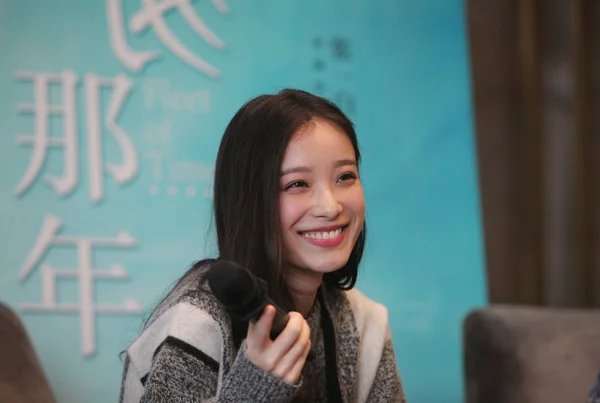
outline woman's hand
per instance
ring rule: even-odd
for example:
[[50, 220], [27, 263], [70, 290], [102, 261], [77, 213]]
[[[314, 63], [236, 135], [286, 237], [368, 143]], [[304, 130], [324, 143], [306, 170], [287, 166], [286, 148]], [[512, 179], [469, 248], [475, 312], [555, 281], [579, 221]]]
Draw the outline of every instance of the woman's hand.
[[273, 342], [269, 337], [275, 313], [275, 306], [267, 305], [258, 321], [249, 325], [246, 341], [246, 353], [251, 362], [260, 367], [272, 375], [290, 384], [297, 383], [311, 346], [310, 335], [310, 329], [304, 317], [298, 312], [289, 312], [289, 320], [284, 329]]

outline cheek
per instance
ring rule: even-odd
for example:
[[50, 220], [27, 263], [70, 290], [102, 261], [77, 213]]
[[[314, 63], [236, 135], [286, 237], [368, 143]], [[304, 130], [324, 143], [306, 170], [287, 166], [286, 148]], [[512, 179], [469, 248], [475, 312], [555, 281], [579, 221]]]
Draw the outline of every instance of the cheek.
[[279, 207], [281, 227], [284, 231], [289, 229], [296, 223], [300, 220], [303, 215], [305, 210], [304, 206], [299, 197], [290, 197], [290, 195], [282, 195], [280, 198]]
[[365, 204], [364, 195], [361, 187], [357, 187], [346, 194], [346, 196], [344, 199], [344, 204], [345, 208], [361, 221], [361, 226], [364, 220], [365, 212]]

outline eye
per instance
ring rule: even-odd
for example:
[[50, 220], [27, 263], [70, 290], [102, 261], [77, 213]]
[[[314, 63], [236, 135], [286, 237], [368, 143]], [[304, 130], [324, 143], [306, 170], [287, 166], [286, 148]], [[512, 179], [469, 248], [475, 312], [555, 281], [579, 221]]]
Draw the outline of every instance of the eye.
[[285, 186], [284, 189], [285, 191], [295, 188], [299, 188], [308, 187], [308, 185], [306, 182], [302, 181], [295, 181]]
[[338, 182], [348, 181], [352, 181], [357, 179], [357, 175], [353, 173], [350, 172], [342, 174], [338, 179]]

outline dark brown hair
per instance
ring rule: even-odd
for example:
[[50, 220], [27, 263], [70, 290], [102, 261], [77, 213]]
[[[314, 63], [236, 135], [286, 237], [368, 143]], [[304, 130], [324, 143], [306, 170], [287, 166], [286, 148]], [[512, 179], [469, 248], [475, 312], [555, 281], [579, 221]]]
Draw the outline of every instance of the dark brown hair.
[[[278, 203], [280, 188], [280, 173], [282, 161], [288, 144], [293, 135], [317, 118], [325, 120], [338, 126], [348, 137], [352, 144], [358, 165], [360, 156], [356, 134], [352, 123], [339, 108], [327, 100], [304, 91], [287, 89], [275, 95], [263, 95], [251, 100], [238, 111], [227, 127], [221, 141], [215, 167], [214, 194], [214, 214], [220, 258], [236, 262], [267, 282], [271, 299], [289, 310], [294, 308], [286, 286], [286, 265], [284, 261], [282, 238], [280, 232]], [[366, 230], [363, 228], [347, 263], [337, 271], [325, 274], [324, 281], [327, 285], [349, 290], [355, 285], [358, 268], [364, 249]]]
[[[287, 276], [283, 253], [283, 244], [279, 223], [280, 170], [286, 148], [293, 135], [312, 123], [315, 118], [320, 118], [338, 126], [348, 137], [352, 144], [358, 166], [361, 159], [356, 134], [352, 123], [339, 108], [328, 100], [300, 90], [285, 89], [274, 95], [263, 95], [251, 100], [239, 109], [226, 128], [219, 147], [215, 168], [214, 189], [214, 220], [220, 259], [232, 261], [246, 268], [267, 283], [269, 295], [274, 302], [286, 310], [296, 310], [286, 284]], [[324, 274], [325, 286], [348, 290], [354, 287], [366, 240], [366, 222], [346, 264], [336, 271]], [[206, 259], [195, 263], [179, 280], [163, 301], [176, 297], [177, 291], [194, 287], [190, 283], [199, 281], [200, 272], [215, 259]], [[247, 331], [247, 324], [232, 321], [235, 344], [239, 346]]]

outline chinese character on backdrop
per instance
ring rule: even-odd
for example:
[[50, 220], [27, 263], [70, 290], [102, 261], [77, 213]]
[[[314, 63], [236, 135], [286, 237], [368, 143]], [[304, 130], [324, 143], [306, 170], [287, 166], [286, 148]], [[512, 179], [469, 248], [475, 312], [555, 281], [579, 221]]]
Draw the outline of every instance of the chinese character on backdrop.
[[[73, 71], [64, 71], [59, 74], [39, 72], [16, 72], [16, 78], [21, 81], [31, 81], [33, 85], [34, 95], [32, 104], [19, 105], [20, 112], [33, 114], [34, 134], [29, 136], [19, 136], [18, 141], [20, 145], [32, 147], [30, 161], [25, 173], [14, 191], [18, 196], [28, 190], [39, 175], [44, 165], [49, 147], [59, 147], [63, 149], [63, 174], [60, 178], [45, 176], [46, 183], [60, 196], [65, 196], [73, 192], [79, 180], [78, 170], [80, 158], [79, 140], [77, 130], [77, 96], [76, 89], [79, 78]], [[87, 155], [83, 158], [88, 164], [88, 175], [90, 187], [90, 199], [97, 204], [104, 199], [103, 171], [107, 171], [120, 186], [133, 180], [138, 173], [139, 165], [136, 149], [132, 141], [116, 121], [133, 86], [131, 81], [125, 76], [120, 74], [113, 78], [104, 78], [88, 72], [85, 76], [85, 99], [87, 146]], [[122, 155], [122, 162], [118, 164], [104, 164], [102, 141], [103, 123], [113, 136]], [[103, 87], [112, 88], [112, 96], [105, 116], [101, 117], [101, 99], [100, 92]], [[62, 91], [62, 104], [50, 104], [49, 93], [50, 84], [60, 84]], [[63, 132], [61, 137], [50, 136], [50, 117], [61, 116]]]
[[[135, 246], [136, 242], [129, 233], [123, 232], [112, 238], [66, 235], [59, 235], [63, 224], [60, 218], [54, 215], [48, 214], [45, 218], [36, 240], [18, 274], [19, 281], [24, 283], [39, 266], [42, 280], [41, 302], [22, 303], [18, 306], [22, 311], [50, 313], [55, 312], [66, 312], [79, 314], [82, 343], [82, 355], [87, 356], [91, 355], [96, 351], [95, 332], [95, 317], [97, 313], [126, 314], [137, 314], [141, 312], [141, 308], [135, 299], [131, 298], [126, 299], [123, 305], [96, 305], [94, 293], [94, 283], [96, 279], [106, 279], [117, 280], [127, 278], [127, 272], [123, 266], [117, 263], [106, 269], [98, 269], [94, 267], [93, 258], [96, 249], [107, 248], [131, 248]], [[59, 245], [73, 248], [77, 256], [77, 267], [58, 268], [42, 260], [51, 247]], [[57, 280], [61, 278], [75, 278], [78, 282], [78, 301], [71, 303], [57, 303]]]
[[[165, 21], [164, 15], [175, 9], [183, 18], [189, 27], [209, 45], [218, 50], [226, 49], [226, 44], [210, 29], [196, 12], [190, 0], [141, 0], [141, 8], [129, 18], [127, 26], [133, 34], [140, 34], [150, 27], [164, 46], [165, 46], [177, 57], [200, 72], [212, 78], [217, 78], [221, 77], [221, 71], [188, 49], [171, 30]], [[123, 0], [106, 0], [108, 27], [111, 47], [116, 57], [129, 69], [135, 72], [140, 72], [146, 64], [160, 56], [160, 51], [137, 51], [132, 49], [127, 42], [125, 18], [123, 14]], [[228, 13], [229, 9], [224, 0], [210, 0], [214, 7], [222, 14]]]

